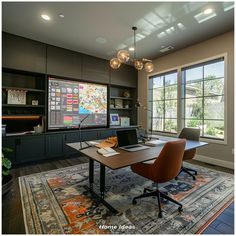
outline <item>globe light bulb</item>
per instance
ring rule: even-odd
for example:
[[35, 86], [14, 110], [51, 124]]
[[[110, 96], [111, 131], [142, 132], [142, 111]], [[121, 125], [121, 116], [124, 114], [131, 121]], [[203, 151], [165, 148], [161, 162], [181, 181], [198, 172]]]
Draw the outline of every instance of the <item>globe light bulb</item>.
[[118, 50], [117, 56], [118, 60], [123, 63], [126, 63], [129, 59], [130, 56], [128, 51], [124, 50], [120, 50], [119, 52]]
[[118, 69], [120, 67], [121, 63], [117, 58], [114, 58], [110, 60], [110, 66], [114, 69]]
[[142, 70], [143, 66], [143, 62], [138, 60], [135, 60], [134, 65], [137, 70]]
[[147, 72], [152, 72], [154, 70], [154, 66], [153, 63], [149, 62], [147, 62], [147, 64], [146, 62], [144, 67], [146, 71]]

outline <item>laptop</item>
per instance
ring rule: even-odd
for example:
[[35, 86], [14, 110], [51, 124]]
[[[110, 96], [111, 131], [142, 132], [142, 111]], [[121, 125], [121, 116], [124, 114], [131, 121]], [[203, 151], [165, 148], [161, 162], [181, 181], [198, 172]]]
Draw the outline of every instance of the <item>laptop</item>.
[[142, 150], [150, 148], [150, 147], [145, 146], [138, 144], [138, 142], [137, 133], [135, 129], [131, 129], [129, 130], [122, 130], [116, 131], [118, 143], [119, 148], [123, 150], [130, 151], [128, 152], [133, 152]]

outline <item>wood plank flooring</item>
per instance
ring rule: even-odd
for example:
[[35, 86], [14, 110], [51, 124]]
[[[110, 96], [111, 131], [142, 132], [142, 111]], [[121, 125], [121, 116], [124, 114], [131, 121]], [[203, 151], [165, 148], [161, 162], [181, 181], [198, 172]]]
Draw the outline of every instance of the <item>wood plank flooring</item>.
[[[88, 162], [88, 159], [85, 157], [79, 156], [81, 157], [72, 157], [64, 159], [60, 159], [43, 161], [36, 163], [29, 164], [16, 167], [11, 170], [14, 180], [13, 185], [11, 191], [7, 195], [2, 197], [2, 234], [25, 234], [24, 222], [23, 217], [18, 181], [18, 177], [26, 175], [65, 167], [83, 163]], [[234, 234], [234, 204], [231, 204], [215, 221], [210, 224], [203, 234]], [[229, 173], [233, 173], [233, 171], [225, 168], [214, 166], [210, 166], [206, 164], [196, 161], [193, 162], [202, 166], [227, 172]]]

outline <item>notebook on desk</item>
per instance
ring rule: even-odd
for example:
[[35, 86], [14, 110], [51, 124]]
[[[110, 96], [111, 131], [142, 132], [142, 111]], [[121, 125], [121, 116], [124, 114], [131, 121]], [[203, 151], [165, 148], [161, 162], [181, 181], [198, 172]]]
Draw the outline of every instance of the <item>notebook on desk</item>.
[[117, 137], [118, 143], [119, 148], [130, 152], [140, 151], [141, 150], [148, 149], [149, 147], [138, 144], [138, 142], [137, 133], [135, 129], [132, 129], [128, 130], [122, 130], [115, 132], [117, 133]]

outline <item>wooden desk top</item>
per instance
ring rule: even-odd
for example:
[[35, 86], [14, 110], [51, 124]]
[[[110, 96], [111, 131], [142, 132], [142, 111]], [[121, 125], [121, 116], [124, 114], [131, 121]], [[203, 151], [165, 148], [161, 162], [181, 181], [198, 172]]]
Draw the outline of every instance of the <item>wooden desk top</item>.
[[[97, 152], [98, 147], [91, 147], [83, 150], [79, 150], [80, 145], [78, 144], [80, 143], [68, 143], [67, 145], [77, 150], [85, 155], [90, 158], [112, 169], [117, 169], [129, 166], [136, 163], [148, 161], [156, 158], [160, 153], [164, 145], [160, 145], [147, 149], [134, 152], [130, 152], [116, 148], [115, 149], [116, 151], [120, 153], [120, 154], [114, 156], [106, 157], [103, 156]], [[197, 141], [187, 140], [185, 150], [189, 150], [207, 145], [209, 143], [201, 142]], [[170, 141], [179, 140], [178, 138], [174, 138], [164, 137], [160, 139]]]

